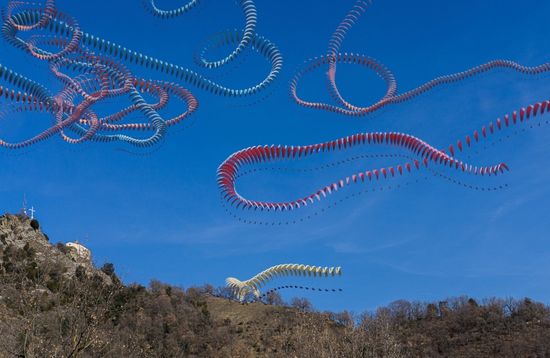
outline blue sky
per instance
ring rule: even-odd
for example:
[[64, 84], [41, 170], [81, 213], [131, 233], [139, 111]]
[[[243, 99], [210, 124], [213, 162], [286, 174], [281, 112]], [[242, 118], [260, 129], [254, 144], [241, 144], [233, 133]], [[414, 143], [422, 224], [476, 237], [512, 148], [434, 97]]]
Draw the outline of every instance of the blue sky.
[[[342, 293], [325, 294], [288, 291], [284, 296], [305, 295], [320, 309], [363, 311], [398, 299], [437, 300], [464, 294], [480, 298], [496, 296], [530, 297], [550, 303], [549, 180], [550, 131], [546, 125], [518, 133], [465, 159], [482, 164], [507, 163], [512, 170], [505, 176], [491, 180], [461, 176], [455, 178], [480, 186], [507, 185], [506, 189], [488, 192], [469, 190], [430, 175], [401, 180], [402, 189], [378, 191], [339, 203], [335, 208], [301, 224], [264, 227], [239, 223], [224, 211], [216, 183], [216, 168], [228, 155], [245, 147], [261, 144], [310, 144], [364, 131], [402, 131], [415, 135], [442, 148], [503, 114], [548, 97], [548, 74], [530, 78], [502, 70], [433, 91], [407, 103], [394, 106], [361, 120], [302, 108], [289, 99], [288, 81], [304, 60], [325, 53], [329, 37], [354, 1], [322, 2], [305, 0], [298, 2], [258, 2], [258, 33], [277, 43], [284, 57], [284, 69], [275, 86], [256, 97], [238, 100], [215, 96], [183, 83], [201, 102], [192, 127], [181, 131], [175, 126], [162, 145], [149, 153], [127, 154], [123, 145], [68, 145], [56, 137], [25, 152], [0, 152], [0, 211], [15, 212], [20, 208], [24, 192], [52, 241], [81, 241], [91, 248], [97, 263], [112, 262], [124, 281], [146, 283], [153, 278], [185, 287], [207, 283], [222, 285], [227, 275], [245, 279], [272, 265], [289, 262], [343, 267], [343, 276], [331, 281], [284, 281], [345, 289]], [[341, 50], [373, 56], [393, 70], [402, 92], [440, 75], [461, 71], [495, 58], [510, 59], [530, 66], [548, 61], [547, 20], [550, 3], [543, 1], [463, 1], [457, 2], [388, 0], [375, 2], [344, 42]], [[83, 30], [142, 52], [209, 74], [193, 64], [193, 55], [212, 34], [243, 26], [243, 18], [235, 2], [204, 1], [183, 17], [165, 21], [151, 17], [135, 0], [76, 2], [58, 0], [58, 7], [78, 20]], [[311, 176], [268, 172], [242, 181], [242, 192], [260, 197], [290, 198], [356, 171], [386, 164], [380, 158], [349, 163]], [[369, 104], [384, 92], [383, 82], [370, 72], [349, 66], [340, 66], [337, 79], [343, 94], [356, 103]], [[265, 76], [267, 64], [251, 52], [233, 66], [214, 74], [220, 81], [231, 86], [251, 84]], [[1, 41], [0, 62], [54, 89], [58, 85], [42, 65]], [[51, 120], [42, 114], [1, 120], [0, 136], [21, 138], [33, 132], [36, 123]], [[300, 87], [304, 97], [327, 100], [322, 70], [309, 77]], [[170, 79], [150, 70], [132, 67], [137, 77]], [[319, 158], [305, 165], [317, 165], [349, 157], [344, 153]], [[170, 7], [175, 2], [159, 0], [159, 6]]]

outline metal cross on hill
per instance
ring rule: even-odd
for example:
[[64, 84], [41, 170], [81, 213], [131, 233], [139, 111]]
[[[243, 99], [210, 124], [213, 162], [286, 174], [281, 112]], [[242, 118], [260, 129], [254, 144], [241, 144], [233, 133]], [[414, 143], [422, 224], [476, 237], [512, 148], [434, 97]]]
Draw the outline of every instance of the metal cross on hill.
[[29, 211], [31, 214], [31, 220], [34, 219], [34, 214], [36, 210], [35, 210], [33, 206], [29, 209]]

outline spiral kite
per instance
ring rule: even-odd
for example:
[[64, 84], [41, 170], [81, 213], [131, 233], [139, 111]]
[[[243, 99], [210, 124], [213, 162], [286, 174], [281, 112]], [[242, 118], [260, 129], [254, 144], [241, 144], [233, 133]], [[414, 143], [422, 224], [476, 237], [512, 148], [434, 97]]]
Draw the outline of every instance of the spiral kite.
[[242, 281], [232, 277], [227, 277], [226, 282], [227, 286], [233, 291], [235, 297], [240, 301], [244, 301], [247, 295], [251, 294], [257, 299], [261, 298], [260, 288], [276, 278], [280, 276], [313, 276], [326, 277], [330, 276], [341, 275], [341, 267], [328, 267], [312, 266], [300, 264], [280, 264], [269, 268], [256, 275], [248, 280]]
[[[436, 166], [447, 167], [470, 175], [483, 176], [497, 175], [510, 169], [504, 162], [488, 166], [474, 166], [459, 159], [455, 155], [467, 150], [501, 132], [505, 132], [518, 126], [536, 123], [542, 121], [542, 115], [550, 110], [550, 99], [515, 111], [487, 124], [480, 129], [448, 146], [448, 151], [438, 149], [416, 137], [408, 134], [392, 132], [361, 133], [322, 143], [302, 146], [257, 146], [244, 149], [232, 155], [222, 163], [218, 169], [218, 183], [221, 189], [223, 198], [236, 208], [255, 209], [270, 211], [294, 210], [317, 202], [346, 186], [379, 181], [421, 170], [431, 163]], [[403, 149], [417, 158], [395, 166], [370, 169], [347, 176], [303, 197], [284, 202], [274, 202], [253, 200], [242, 197], [236, 189], [236, 179], [243, 167], [278, 161], [298, 161], [327, 152], [336, 151], [345, 151], [358, 146], [366, 147], [379, 146], [388, 146]]]
[[[460, 153], [498, 133], [525, 123], [539, 120], [542, 115], [550, 109], [550, 102], [545, 100], [514, 111], [492, 122], [444, 149], [438, 147], [410, 134], [397, 132], [363, 132], [321, 143], [295, 146], [281, 145], [262, 145], [246, 148], [229, 156], [218, 168], [218, 183], [223, 201], [235, 208], [265, 211], [291, 211], [311, 205], [348, 186], [361, 184], [366, 185], [424, 170], [430, 164], [434, 169], [448, 167], [456, 171], [476, 176], [495, 176], [508, 170], [508, 166], [501, 162], [490, 165], [477, 165], [460, 160]], [[367, 9], [371, 1], [358, 0], [340, 24], [329, 41], [327, 54], [311, 60], [295, 75], [290, 84], [291, 97], [299, 104], [308, 108], [328, 111], [351, 116], [364, 116], [374, 112], [388, 105], [407, 101], [438, 86], [463, 80], [497, 68], [508, 68], [530, 76], [550, 71], [550, 62], [532, 67], [523, 66], [509, 60], [494, 60], [462, 72], [436, 78], [412, 90], [399, 94], [395, 77], [388, 68], [378, 61], [370, 57], [356, 54], [340, 53], [340, 49], [347, 33]], [[257, 166], [279, 162], [298, 162], [330, 152], [340, 151], [344, 152], [360, 146], [367, 149], [382, 146], [395, 150], [405, 151], [409, 160], [396, 165], [370, 168], [348, 175], [315, 190], [285, 201], [263, 201], [241, 195], [237, 189], [237, 181], [244, 169], [254, 171]], [[363, 107], [352, 104], [342, 96], [336, 82], [337, 64], [345, 63], [363, 66], [375, 72], [386, 82], [386, 93], [379, 101], [368, 106]], [[304, 100], [298, 93], [298, 85], [305, 75], [321, 68], [326, 68], [328, 87], [334, 104]]]
[[[397, 80], [391, 71], [383, 64], [372, 57], [351, 53], [341, 53], [340, 50], [347, 33], [367, 10], [372, 0], [357, 0], [335, 31], [329, 41], [327, 54], [319, 56], [307, 61], [305, 66], [297, 72], [291, 81], [290, 86], [291, 95], [296, 103], [307, 108], [327, 111], [350, 116], [365, 116], [392, 104], [402, 103], [414, 98], [438, 86], [461, 81], [492, 70], [506, 68], [528, 75], [536, 75], [550, 71], [550, 62], [531, 67], [521, 65], [512, 61], [497, 59], [461, 72], [438, 77], [423, 84], [416, 88], [400, 94], [398, 92]], [[386, 83], [386, 91], [383, 97], [377, 102], [365, 107], [352, 104], [343, 97], [336, 82], [337, 65], [341, 63], [359, 65], [375, 72]], [[335, 104], [306, 100], [298, 94], [298, 87], [300, 82], [307, 74], [325, 67], [330, 97], [331, 96]]]
[[[189, 91], [175, 83], [136, 78], [120, 61], [136, 64], [170, 75], [176, 79], [216, 94], [235, 97], [256, 94], [274, 81], [282, 67], [282, 57], [275, 45], [255, 33], [257, 13], [253, 0], [239, 1], [247, 22], [243, 31], [228, 31], [217, 37], [198, 57], [199, 64], [206, 68], [218, 68], [232, 61], [247, 48], [252, 48], [268, 59], [272, 64], [271, 70], [265, 79], [253, 86], [242, 89], [233, 89], [216, 83], [192, 71], [125, 48], [83, 32], [75, 19], [59, 11], [55, 5], [55, 0], [47, 0], [42, 4], [11, 0], [3, 11], [2, 38], [15, 47], [24, 51], [33, 57], [47, 62], [54, 77], [65, 87], [56, 94], [50, 93], [45, 87], [0, 64], [0, 78], [7, 84], [0, 87], [0, 94], [5, 99], [1, 115], [25, 112], [42, 112], [51, 115], [54, 123], [41, 133], [22, 141], [11, 141], [6, 138], [0, 138], [0, 148], [17, 149], [28, 147], [58, 134], [66, 142], [73, 144], [90, 141], [103, 142], [120, 141], [136, 147], [149, 147], [159, 143], [165, 138], [168, 128], [184, 121], [198, 108], [198, 101]], [[108, 99], [124, 97], [131, 99], [131, 105], [107, 116], [99, 117], [94, 110], [94, 106]], [[191, 9], [197, 2], [193, 1], [175, 10], [162, 10], [151, 0], [145, 2], [146, 8], [154, 15], [163, 18], [176, 17]], [[223, 59], [215, 61], [206, 60], [205, 53], [209, 48], [222, 46], [228, 44], [237, 44], [236, 49]], [[186, 110], [170, 118], [164, 118], [161, 112], [173, 99], [183, 104]], [[135, 123], [128, 119], [133, 114], [140, 114], [145, 120]], [[149, 103], [142, 97], [145, 93], [155, 99], [156, 103]], [[39, 31], [51, 35], [38, 35]], [[31, 34], [25, 38], [21, 35], [25, 33]], [[76, 71], [78, 75], [68, 75]], [[141, 135], [134, 132], [146, 132]]]
[[[226, 31], [214, 45], [220, 46], [226, 44], [238, 44], [237, 49], [223, 60], [211, 62], [204, 60], [204, 66], [210, 68], [218, 67], [232, 60], [249, 45], [271, 63], [271, 69], [265, 78], [254, 86], [238, 89], [231, 88], [217, 83], [191, 70], [135, 51], [85, 32], [81, 31], [72, 23], [64, 21], [58, 17], [50, 16], [49, 20], [43, 24], [42, 29], [56, 35], [73, 34], [77, 33], [82, 45], [90, 49], [119, 60], [144, 67], [162, 73], [206, 91], [219, 95], [235, 97], [247, 96], [255, 94], [269, 86], [276, 78], [282, 69], [283, 59], [281, 53], [273, 43], [257, 34], [252, 35], [256, 21], [256, 12], [252, 1], [240, 1], [246, 14], [248, 23], [244, 33], [238, 30]], [[31, 27], [40, 22], [44, 15], [44, 10], [25, 9], [12, 15], [6, 24], [15, 23], [25, 27]], [[9, 26], [4, 26], [2, 32], [7, 41], [16, 47], [25, 50], [29, 47], [24, 40], [10, 33], [14, 30]], [[160, 10], [153, 6], [153, 14], [158, 15]]]

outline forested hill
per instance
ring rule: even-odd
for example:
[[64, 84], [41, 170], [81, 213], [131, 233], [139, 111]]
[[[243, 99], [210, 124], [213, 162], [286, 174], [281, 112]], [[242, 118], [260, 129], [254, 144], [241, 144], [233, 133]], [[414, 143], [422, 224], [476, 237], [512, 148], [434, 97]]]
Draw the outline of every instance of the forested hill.
[[37, 221], [31, 221], [26, 216], [5, 215], [0, 218], [0, 357], [270, 357], [502, 357], [550, 357], [550, 308], [528, 299], [491, 299], [480, 302], [464, 297], [454, 298], [435, 303], [397, 301], [374, 312], [361, 314], [316, 312], [307, 300], [295, 299], [288, 306], [276, 295], [268, 296], [267, 301], [245, 305], [223, 298], [228, 293], [222, 288], [215, 289], [209, 285], [184, 289], [153, 281], [147, 288], [134, 284], [125, 285], [117, 277], [113, 265], [107, 263], [98, 270], [84, 255], [63, 244], [52, 245]]

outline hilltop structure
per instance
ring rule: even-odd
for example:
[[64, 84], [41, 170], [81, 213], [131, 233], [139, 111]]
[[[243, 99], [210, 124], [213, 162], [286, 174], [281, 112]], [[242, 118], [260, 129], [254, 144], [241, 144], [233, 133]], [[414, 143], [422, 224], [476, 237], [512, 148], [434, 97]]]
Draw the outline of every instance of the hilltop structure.
[[69, 242], [64, 245], [68, 248], [68, 250], [69, 254], [70, 254], [76, 259], [82, 259], [91, 262], [91, 251], [77, 241], [73, 242]]

